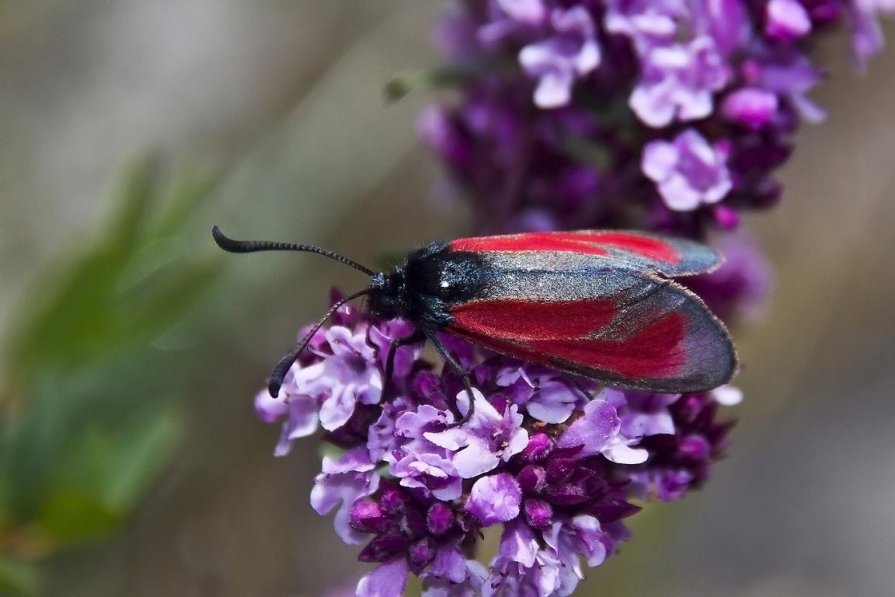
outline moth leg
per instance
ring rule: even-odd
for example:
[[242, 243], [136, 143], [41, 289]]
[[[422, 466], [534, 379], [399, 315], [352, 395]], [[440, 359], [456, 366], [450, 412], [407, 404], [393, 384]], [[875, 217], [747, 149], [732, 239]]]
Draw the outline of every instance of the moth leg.
[[416, 343], [426, 339], [426, 336], [419, 328], [410, 335], [400, 338], [396, 338], [391, 341], [386, 361], [385, 372], [382, 395], [385, 401], [390, 397], [388, 393], [391, 389], [393, 385], [394, 362], [395, 360], [397, 349], [402, 346]]
[[587, 390], [578, 379], [570, 376], [568, 379], [585, 397], [589, 401], [594, 399], [606, 388], [605, 384], [600, 384], [596, 387], [592, 393]]
[[442, 357], [447, 365], [449, 365], [462, 379], [467, 396], [469, 404], [467, 411], [456, 424], [458, 426], [467, 422], [473, 414], [475, 409], [475, 403], [469, 374], [464, 370], [462, 366], [456, 358], [448, 352], [446, 348], [433, 331], [424, 328], [423, 332]]

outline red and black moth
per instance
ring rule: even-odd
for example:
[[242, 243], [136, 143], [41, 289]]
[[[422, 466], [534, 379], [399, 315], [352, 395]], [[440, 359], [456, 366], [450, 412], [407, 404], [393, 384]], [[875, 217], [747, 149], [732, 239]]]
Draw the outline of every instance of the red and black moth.
[[416, 323], [417, 333], [393, 342], [386, 368], [386, 384], [390, 380], [396, 347], [428, 338], [447, 363], [462, 377], [467, 391], [472, 396], [468, 374], [438, 339], [437, 332], [449, 332], [493, 351], [619, 387], [666, 393], [705, 391], [729, 382], [736, 368], [736, 353], [726, 328], [696, 295], [671, 279], [711, 271], [720, 265], [722, 257], [708, 246], [691, 241], [638, 232], [604, 231], [538, 232], [434, 242], [409, 254], [402, 264], [387, 272], [376, 272], [336, 253], [311, 245], [229, 239], [215, 226], [211, 234], [222, 249], [236, 253], [278, 250], [314, 252], [346, 264], [370, 276], [370, 286], [345, 298], [334, 306], [271, 372], [268, 391], [276, 398], [288, 370], [314, 334], [343, 303], [367, 295], [372, 313], [384, 319], [401, 316]]

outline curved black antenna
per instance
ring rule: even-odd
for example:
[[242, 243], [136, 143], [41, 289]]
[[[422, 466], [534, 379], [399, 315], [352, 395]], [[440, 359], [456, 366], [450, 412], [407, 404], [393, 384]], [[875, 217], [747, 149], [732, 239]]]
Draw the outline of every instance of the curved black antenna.
[[275, 365], [270, 374], [268, 385], [268, 390], [271, 396], [276, 398], [287, 374], [292, 365], [316, 333], [333, 314], [342, 306], [353, 299], [369, 294], [370, 289], [366, 289], [354, 293], [337, 302], [328, 311], [296, 345], [294, 349], [287, 354]]
[[372, 270], [350, 259], [329, 250], [313, 245], [288, 243], [273, 241], [245, 240], [237, 240], [227, 237], [218, 226], [213, 226], [212, 231], [212, 236], [219, 247], [225, 251], [233, 253], [249, 253], [267, 251], [295, 251], [316, 253], [349, 266], [370, 276], [375, 274]]

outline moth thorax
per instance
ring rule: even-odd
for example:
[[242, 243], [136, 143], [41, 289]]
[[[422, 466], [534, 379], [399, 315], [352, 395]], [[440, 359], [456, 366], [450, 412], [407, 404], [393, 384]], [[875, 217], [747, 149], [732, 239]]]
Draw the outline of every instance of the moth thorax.
[[404, 271], [400, 268], [390, 273], [378, 272], [371, 277], [369, 300], [371, 310], [376, 316], [386, 319], [400, 315], [404, 312], [406, 300], [405, 293], [406, 289]]

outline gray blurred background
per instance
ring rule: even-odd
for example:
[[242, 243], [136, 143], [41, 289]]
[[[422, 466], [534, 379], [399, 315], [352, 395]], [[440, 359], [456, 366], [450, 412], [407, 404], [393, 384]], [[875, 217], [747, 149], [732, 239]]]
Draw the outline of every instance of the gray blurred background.
[[[444, 2], [251, 0], [0, 1], [0, 323], [14, 330], [48, 294], [71, 258], [106, 234], [123, 168], [152, 154], [165, 182], [194, 170], [216, 174], [171, 248], [185, 265], [217, 259], [207, 233], [214, 222], [235, 236], [317, 242], [362, 259], [464, 232], [464, 209], [438, 197], [438, 167], [414, 137], [414, 120], [426, 96], [386, 105], [381, 87], [395, 72], [436, 62], [429, 35]], [[652, 506], [632, 521], [636, 537], [618, 555], [590, 574], [582, 595], [894, 595], [895, 591], [895, 320], [893, 309], [895, 242], [895, 51], [884, 52], [862, 78], [851, 73], [844, 37], [833, 37], [820, 50], [833, 74], [813, 97], [830, 111], [827, 123], [803, 129], [795, 155], [783, 173], [786, 191], [780, 208], [750, 217], [746, 224], [777, 268], [774, 294], [762, 317], [737, 333], [745, 370], [737, 381], [746, 393], [730, 453], [706, 488], [681, 504]], [[320, 461], [315, 441], [305, 441], [285, 460], [271, 457], [279, 430], [254, 418], [251, 398], [300, 325], [322, 312], [331, 283], [350, 289], [364, 282], [355, 273], [312, 258], [274, 255], [226, 259], [206, 290], [146, 346], [125, 348], [144, 367], [112, 367], [95, 382], [106, 391], [137, 399], [149, 380], [167, 376], [181, 430], [171, 438], [172, 456], [113, 534], [40, 554], [39, 583], [49, 595], [315, 596], [348, 585], [367, 569], [308, 505], [308, 495]], [[11, 543], [0, 519], [0, 548]]]

